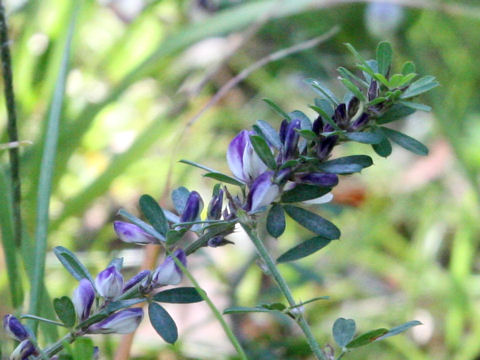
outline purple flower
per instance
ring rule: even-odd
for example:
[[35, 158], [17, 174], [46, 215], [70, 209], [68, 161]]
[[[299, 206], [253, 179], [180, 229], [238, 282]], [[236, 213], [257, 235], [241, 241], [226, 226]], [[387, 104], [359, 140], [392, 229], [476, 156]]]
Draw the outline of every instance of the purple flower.
[[372, 80], [369, 86], [368, 93], [368, 100], [371, 101], [375, 99], [378, 95], [378, 85], [376, 81], [374, 80]]
[[317, 155], [321, 161], [327, 158], [328, 158], [333, 148], [336, 144], [338, 139], [338, 136], [327, 136], [326, 138], [322, 140], [320, 144], [318, 144], [317, 151]]
[[340, 126], [338, 127], [345, 127], [348, 123], [347, 113], [346, 106], [344, 103], [340, 103], [335, 110], [333, 117], [334, 122]]
[[128, 243], [143, 244], [157, 243], [156, 239], [136, 225], [129, 223], [121, 221], [114, 221], [114, 229], [119, 238], [123, 241]]
[[15, 349], [10, 356], [9, 360], [25, 360], [36, 352], [36, 350], [34, 346], [30, 340], [26, 339], [21, 342]]
[[26, 329], [20, 322], [16, 317], [11, 314], [8, 314], [4, 316], [3, 321], [3, 326], [7, 334], [12, 338], [18, 341], [21, 341], [27, 339], [29, 335]]
[[[176, 285], [180, 283], [182, 279], [182, 273], [181, 269], [177, 266], [174, 260], [171, 256], [167, 256], [162, 264], [155, 269], [152, 277], [152, 281], [155, 286]], [[182, 249], [177, 249], [173, 255], [180, 260], [180, 261], [186, 268], [187, 264], [187, 260], [186, 255]]]
[[334, 186], [338, 184], [338, 177], [336, 174], [324, 173], [320, 173], [312, 173], [296, 174], [296, 181], [302, 183], [310, 184], [319, 186], [330, 187]]
[[297, 131], [301, 128], [301, 123], [299, 119], [295, 119], [290, 122], [287, 127], [285, 131], [285, 137], [284, 144], [285, 154], [284, 159], [288, 159], [292, 157], [296, 154], [299, 139], [299, 135]]
[[219, 189], [217, 194], [213, 196], [209, 204], [207, 214], [207, 218], [210, 220], [217, 220], [221, 218], [223, 205], [223, 199], [224, 193], [222, 189]]
[[111, 300], [117, 297], [122, 293], [123, 287], [124, 282], [123, 277], [113, 264], [98, 274], [95, 280], [95, 285], [98, 292], [101, 296], [108, 300]]
[[186, 202], [185, 206], [180, 218], [180, 222], [188, 222], [195, 221], [199, 215], [203, 207], [203, 201], [201, 197], [198, 192], [192, 191], [189, 195]]
[[366, 113], [362, 113], [353, 123], [351, 126], [352, 130], [357, 130], [361, 128], [367, 124], [369, 120], [369, 115]]
[[77, 287], [74, 291], [72, 301], [74, 305], [76, 313], [80, 321], [84, 321], [89, 317], [90, 313], [95, 297], [95, 291], [90, 281], [86, 279], [82, 279]]
[[123, 293], [124, 293], [136, 285], [147, 277], [151, 272], [148, 270], [143, 270], [126, 282], [123, 289]]
[[280, 191], [279, 186], [273, 183], [272, 178], [274, 173], [271, 171], [267, 171], [262, 174], [256, 178], [251, 187], [248, 195], [247, 202], [247, 211], [253, 211], [257, 210], [262, 207], [270, 204], [278, 196]]
[[115, 313], [102, 321], [92, 325], [88, 328], [87, 332], [93, 334], [108, 334], [112, 333], [123, 334], [127, 334], [133, 332], [137, 328], [141, 321], [143, 317], [143, 310], [140, 308], [129, 308]]
[[229, 145], [227, 152], [227, 162], [234, 176], [240, 180], [246, 183], [250, 182], [267, 169], [267, 167], [255, 152], [251, 144], [249, 136], [254, 133], [246, 130], [243, 130], [233, 139]]

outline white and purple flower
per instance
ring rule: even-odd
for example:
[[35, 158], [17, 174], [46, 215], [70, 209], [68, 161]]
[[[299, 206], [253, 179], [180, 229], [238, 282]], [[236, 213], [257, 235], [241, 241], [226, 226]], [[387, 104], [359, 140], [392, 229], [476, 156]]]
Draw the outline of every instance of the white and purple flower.
[[273, 171], [266, 171], [256, 178], [251, 186], [248, 195], [247, 200], [246, 211], [255, 211], [259, 209], [264, 206], [271, 204], [280, 193], [280, 189], [278, 185], [273, 182], [273, 178], [274, 174]]
[[267, 167], [259, 157], [254, 150], [250, 140], [250, 135], [255, 134], [251, 131], [243, 130], [230, 142], [227, 152], [227, 162], [234, 176], [241, 181], [245, 183], [250, 183], [260, 175], [267, 170]]
[[135, 331], [138, 326], [143, 318], [143, 310], [140, 308], [131, 308], [123, 310], [117, 312], [107, 318], [106, 319], [92, 325], [88, 328], [87, 332], [93, 334], [109, 334], [113, 333], [120, 334], [127, 334]]
[[27, 329], [26, 329], [16, 317], [11, 314], [8, 314], [4, 316], [3, 321], [3, 326], [5, 330], [6, 333], [12, 338], [18, 341], [22, 341], [28, 338], [29, 336]]
[[82, 279], [77, 287], [74, 291], [72, 299], [77, 316], [80, 321], [84, 321], [89, 317], [95, 297], [95, 291], [90, 281], [86, 279]]
[[99, 294], [107, 300], [111, 300], [117, 297], [122, 294], [124, 282], [122, 275], [113, 264], [98, 274], [95, 280], [95, 285], [97, 290]]
[[152, 236], [146, 232], [136, 225], [129, 223], [121, 221], [114, 221], [114, 229], [119, 238], [123, 241], [129, 243], [142, 244], [140, 245], [155, 243], [159, 242]]
[[[162, 264], [157, 267], [154, 271], [152, 277], [152, 281], [155, 287], [170, 285], [176, 285], [180, 283], [182, 279], [182, 271], [177, 265], [174, 260], [171, 256], [167, 256]], [[177, 249], [173, 254], [185, 267], [187, 264], [187, 260], [185, 252], [181, 249]]]
[[23, 360], [27, 359], [32, 355], [36, 353], [36, 351], [35, 347], [31, 341], [27, 339], [20, 342], [20, 343], [11, 354], [9, 359], [12, 360]]
[[182, 213], [180, 218], [180, 222], [191, 222], [196, 220], [200, 214], [203, 208], [203, 201], [199, 193], [195, 191], [191, 191], [189, 195], [186, 202]]

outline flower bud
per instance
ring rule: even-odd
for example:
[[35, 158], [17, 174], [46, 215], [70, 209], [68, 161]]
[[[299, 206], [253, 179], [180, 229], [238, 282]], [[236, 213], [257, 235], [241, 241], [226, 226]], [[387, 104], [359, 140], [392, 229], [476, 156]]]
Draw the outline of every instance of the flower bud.
[[321, 142], [317, 147], [317, 156], [318, 156], [320, 160], [325, 160], [330, 154], [338, 139], [338, 137], [336, 136], [329, 136], [324, 139]]
[[21, 342], [15, 349], [10, 356], [10, 360], [25, 360], [27, 359], [36, 352], [36, 350], [34, 346], [30, 340], [26, 339]]
[[72, 299], [75, 309], [77, 316], [80, 321], [84, 321], [89, 317], [90, 313], [95, 297], [95, 291], [90, 281], [86, 279], [82, 279], [77, 287], [74, 291]]
[[3, 321], [3, 326], [7, 334], [12, 338], [18, 341], [21, 341], [27, 339], [29, 335], [26, 329], [16, 317], [11, 314], [8, 314], [4, 316]]
[[289, 125], [289, 123], [285, 118], [281, 123], [279, 131], [279, 137], [281, 142], [284, 143], [285, 143], [287, 129]]
[[224, 193], [222, 189], [219, 189], [217, 194], [213, 196], [209, 204], [207, 215], [208, 220], [217, 220], [221, 218], [223, 205], [223, 199]]
[[375, 99], [378, 95], [378, 84], [376, 80], [372, 80], [369, 86], [368, 93], [368, 100], [371, 101]]
[[351, 118], [356, 114], [360, 106], [360, 102], [358, 98], [354, 96], [355, 97], [352, 97], [348, 103], [348, 117]]
[[366, 113], [362, 113], [353, 123], [351, 126], [352, 130], [357, 130], [363, 127], [368, 124], [369, 119], [369, 115]]
[[129, 223], [121, 221], [114, 221], [114, 229], [119, 238], [123, 241], [128, 243], [143, 244], [148, 244], [157, 242], [155, 238], [146, 232], [136, 225]]
[[253, 148], [250, 141], [250, 136], [254, 133], [243, 129], [234, 139], [233, 139], [229, 145], [227, 152], [227, 162], [234, 176], [245, 183], [250, 182], [257, 176], [266, 170], [266, 166], [256, 153]]
[[333, 117], [333, 121], [340, 127], [342, 128], [348, 125], [348, 120], [347, 115], [346, 106], [344, 103], [340, 103], [335, 110]]
[[284, 143], [285, 153], [284, 159], [289, 159], [296, 154], [299, 138], [299, 133], [297, 132], [301, 127], [301, 123], [299, 119], [295, 119], [290, 122], [287, 127], [285, 134], [285, 139]]
[[189, 195], [186, 202], [183, 212], [180, 218], [180, 222], [190, 222], [195, 221], [198, 217], [203, 207], [203, 201], [200, 196], [198, 192], [192, 191]]
[[314, 121], [312, 125], [312, 131], [317, 135], [318, 135], [323, 131], [324, 123], [322, 117], [319, 115]]
[[[182, 273], [181, 269], [177, 266], [174, 260], [171, 256], [167, 256], [162, 264], [157, 267], [154, 272], [152, 277], [152, 281], [155, 286], [176, 285], [180, 283], [182, 278]], [[180, 261], [185, 267], [187, 264], [186, 255], [182, 249], [177, 249], [173, 255], [180, 260]]]
[[136, 275], [134, 276], [126, 282], [123, 289], [123, 293], [124, 293], [139, 283], [147, 277], [151, 272], [148, 270], [143, 270]]
[[98, 274], [95, 280], [95, 285], [99, 294], [107, 300], [111, 300], [117, 297], [122, 293], [123, 287], [124, 282], [122, 274], [112, 265]]
[[320, 186], [328, 187], [332, 187], [338, 184], [338, 176], [335, 174], [325, 173], [321, 173], [315, 172], [317, 173], [305, 173], [296, 175], [296, 181], [302, 183], [315, 185]]
[[247, 199], [247, 211], [254, 211], [273, 202], [279, 194], [279, 187], [272, 182], [273, 172], [268, 170], [256, 178], [251, 187]]
[[229, 244], [235, 244], [231, 241], [226, 239], [222, 236], [217, 236], [208, 240], [207, 245], [210, 247], [214, 248], [222, 246]]
[[115, 313], [104, 320], [100, 322], [96, 323], [92, 325], [88, 328], [87, 332], [93, 334], [109, 334], [113, 333], [122, 334], [127, 334], [132, 332], [136, 330], [141, 321], [143, 317], [143, 310], [140, 308], [129, 308]]

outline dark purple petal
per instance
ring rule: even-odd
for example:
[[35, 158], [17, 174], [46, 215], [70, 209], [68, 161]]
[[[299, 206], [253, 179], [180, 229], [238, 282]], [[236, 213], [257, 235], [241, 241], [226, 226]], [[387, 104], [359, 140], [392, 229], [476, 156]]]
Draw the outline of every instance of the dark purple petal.
[[354, 96], [355, 97], [352, 97], [348, 103], [348, 117], [351, 118], [356, 114], [359, 108], [360, 102], [358, 98]]
[[319, 135], [323, 130], [324, 124], [323, 120], [321, 116], [318, 116], [316, 120], [315, 119], [312, 126], [312, 130], [315, 134]]
[[3, 321], [3, 326], [7, 334], [12, 338], [18, 341], [21, 341], [27, 339], [29, 335], [26, 329], [16, 317], [11, 314], [8, 314], [4, 316]]
[[123, 289], [123, 293], [124, 293], [136, 285], [148, 276], [151, 272], [150, 270], [143, 270], [130, 279], [126, 282]]
[[124, 284], [123, 277], [119, 271], [112, 265], [98, 274], [95, 280], [95, 285], [98, 292], [101, 296], [105, 298], [110, 300], [116, 298], [122, 293]]
[[378, 95], [378, 85], [376, 81], [374, 80], [372, 80], [369, 87], [368, 92], [368, 100], [371, 101], [375, 99]]
[[285, 118], [281, 123], [280, 127], [279, 132], [280, 141], [284, 144], [285, 142], [287, 130], [289, 123]]
[[256, 178], [252, 185], [249, 193], [247, 199], [247, 206], [246, 204], [247, 211], [253, 211], [257, 210], [262, 207], [268, 205], [275, 200], [279, 193], [279, 187], [271, 181], [274, 174], [272, 171], [267, 171]]
[[143, 317], [143, 310], [140, 308], [129, 308], [129, 309], [118, 311], [120, 312], [115, 313], [104, 320], [98, 323], [92, 325], [88, 328], [87, 332], [93, 334], [108, 334], [112, 333], [123, 334], [127, 334], [133, 332], [137, 328], [141, 321]]
[[223, 205], [223, 199], [224, 193], [222, 189], [219, 189], [218, 193], [212, 197], [211, 201], [210, 201], [207, 213], [207, 218], [211, 220], [217, 220], [221, 218]]
[[203, 207], [203, 201], [199, 193], [195, 191], [192, 191], [187, 199], [184, 210], [180, 218], [180, 222], [191, 222], [196, 220], [200, 213]]
[[84, 321], [89, 317], [90, 313], [95, 297], [95, 291], [90, 281], [86, 279], [82, 279], [77, 287], [74, 291], [72, 299], [77, 315], [80, 321]]
[[230, 244], [233, 244], [233, 242], [224, 238], [223, 236], [217, 236], [208, 240], [207, 246], [214, 248]]
[[246, 130], [242, 130], [230, 143], [227, 152], [227, 162], [234, 176], [243, 181], [247, 181], [244, 175], [243, 168], [243, 160], [244, 152], [246, 148], [249, 141], [249, 132]]
[[346, 106], [344, 103], [340, 103], [335, 110], [333, 117], [334, 122], [340, 126], [341, 127], [345, 126], [347, 123], [347, 117]]
[[351, 127], [353, 131], [354, 130], [357, 130], [363, 127], [368, 123], [369, 119], [369, 115], [366, 113], [362, 113], [359, 117], [359, 118], [354, 121]]
[[299, 137], [299, 135], [297, 131], [295, 131], [301, 129], [301, 123], [299, 119], [295, 119], [289, 123], [286, 131], [285, 140], [285, 159], [289, 159], [290, 158], [296, 154]]
[[144, 244], [157, 243], [156, 239], [144, 231], [136, 225], [129, 223], [121, 221], [114, 221], [114, 229], [119, 238], [123, 241], [129, 243]]
[[332, 187], [338, 184], [338, 177], [336, 174], [324, 173], [320, 173], [316, 173], [298, 174], [296, 177], [297, 182], [327, 187]]
[[330, 154], [338, 139], [338, 136], [329, 136], [324, 139], [321, 142], [317, 147], [317, 154], [320, 160], [323, 160], [327, 158]]

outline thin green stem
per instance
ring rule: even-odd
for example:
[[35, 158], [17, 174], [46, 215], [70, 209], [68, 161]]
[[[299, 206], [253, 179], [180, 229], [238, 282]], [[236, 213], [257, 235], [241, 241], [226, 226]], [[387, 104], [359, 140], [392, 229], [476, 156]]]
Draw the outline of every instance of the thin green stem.
[[[11, 58], [9, 44], [8, 31], [5, 14], [5, 10], [2, 0], [0, 0], [0, 41], [2, 69], [4, 84], [4, 91], [6, 102], [8, 121], [7, 129], [10, 142], [18, 142], [18, 137], [17, 122], [13, 82]], [[11, 168], [11, 178], [13, 194], [13, 203], [14, 233], [16, 247], [20, 247], [22, 234], [21, 201], [21, 190], [19, 150], [17, 146], [9, 149], [9, 156]]]
[[[285, 280], [277, 268], [267, 249], [257, 235], [256, 232], [249, 224], [242, 222], [241, 225], [253, 243], [262, 259], [276, 282], [280, 290], [283, 294], [291, 307], [296, 307], [297, 305], [289, 288]], [[314, 336], [307, 322], [302, 314], [299, 314], [297, 318], [297, 322], [306, 337], [307, 341], [311, 348], [317, 359], [322, 360], [326, 360], [325, 356]]]
[[182, 271], [192, 283], [198, 291], [201, 296], [205, 301], [221, 325], [225, 332], [227, 336], [236, 350], [238, 354], [242, 360], [248, 360], [247, 356], [239, 341], [227, 323], [218, 309], [208, 296], [205, 291], [202, 291], [200, 286], [192, 274], [182, 263], [179, 259], [169, 252], [168, 252], [175, 262], [177, 266], [179, 266]]
[[[75, 339], [76, 338], [73, 333], [67, 333], [66, 335], [54, 343], [43, 350], [43, 353], [49, 358], [61, 351], [64, 347], [64, 343], [72, 343]], [[41, 358], [43, 357], [39, 356], [34, 358], [34, 360], [43, 359]]]

